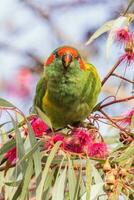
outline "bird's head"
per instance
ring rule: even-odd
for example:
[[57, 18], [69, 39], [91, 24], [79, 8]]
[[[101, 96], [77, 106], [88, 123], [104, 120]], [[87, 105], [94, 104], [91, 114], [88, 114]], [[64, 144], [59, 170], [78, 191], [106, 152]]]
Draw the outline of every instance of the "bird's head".
[[57, 59], [57, 58], [61, 60], [63, 67], [66, 69], [70, 67], [71, 63], [77, 61], [79, 63], [80, 67], [80, 69], [85, 69], [85, 66], [83, 61], [79, 53], [75, 48], [68, 46], [63, 46], [65, 47], [60, 47], [53, 51], [51, 55], [48, 58], [45, 65], [48, 66], [53, 63], [54, 63], [55, 59]]

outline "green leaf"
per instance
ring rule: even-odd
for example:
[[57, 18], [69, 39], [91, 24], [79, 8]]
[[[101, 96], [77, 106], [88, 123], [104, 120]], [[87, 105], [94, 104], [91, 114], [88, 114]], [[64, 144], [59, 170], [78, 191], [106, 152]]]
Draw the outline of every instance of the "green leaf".
[[[80, 185], [82, 178], [82, 163], [81, 164], [78, 175], [76, 185], [75, 191], [75, 195], [74, 200], [80, 199], [79, 198], [79, 193]], [[83, 162], [81, 160], [79, 161]]]
[[42, 173], [42, 178], [39, 184], [39, 187], [38, 200], [42, 200], [42, 196], [44, 191], [44, 186], [46, 179], [49, 169], [50, 166], [52, 161], [53, 161], [55, 155], [61, 143], [62, 142], [57, 142], [52, 149], [49, 155], [44, 169]]
[[[25, 151], [24, 147], [23, 138], [22, 139], [21, 134], [16, 121], [13, 119], [11, 115], [10, 115], [14, 128], [16, 135], [16, 141], [17, 155], [19, 159], [19, 160], [25, 155]], [[26, 164], [25, 160], [21, 165], [22, 169], [22, 173], [24, 173], [26, 165]]]
[[127, 160], [133, 156], [134, 154], [134, 142], [132, 142], [129, 146], [129, 147], [125, 149], [123, 153], [122, 153], [120, 157], [114, 159], [116, 160], [113, 161], [118, 162], [122, 162]]
[[56, 179], [54, 187], [52, 193], [52, 200], [64, 200], [64, 192], [65, 188], [66, 176], [66, 166], [65, 168], [58, 178]]
[[18, 200], [18, 198], [22, 190], [23, 180], [22, 180], [19, 185], [17, 189], [12, 198], [12, 200]]
[[9, 108], [14, 107], [15, 107], [13, 104], [6, 100], [2, 98], [0, 98], [0, 107], [8, 107], [6, 108], [11, 107]]
[[87, 159], [86, 164], [86, 200], [89, 200], [90, 198], [90, 194], [92, 179], [92, 175], [91, 170], [92, 172], [90, 159]]
[[50, 120], [46, 114], [45, 116], [45, 113], [41, 111], [37, 106], [36, 109], [38, 113], [41, 118], [42, 119], [43, 119], [45, 123], [49, 126], [49, 128], [53, 129], [52, 126], [52, 124]]
[[115, 20], [111, 20], [107, 22], [100, 27], [90, 38], [86, 43], [86, 45], [88, 45], [96, 39], [101, 35], [106, 32], [110, 30], [112, 27]]
[[[97, 200], [100, 194], [103, 194], [101, 192], [103, 189], [103, 183], [97, 183], [99, 184], [95, 184], [91, 186], [91, 192], [90, 199], [88, 199], [89, 200]], [[85, 192], [84, 194], [81, 198], [81, 200], [87, 200], [87, 199], [87, 197]]]
[[76, 187], [76, 183], [77, 181], [75, 172], [72, 164], [72, 159], [71, 161], [69, 157], [69, 162], [68, 175], [68, 179], [69, 193], [70, 200], [74, 200], [75, 193]]
[[[38, 192], [39, 194], [38, 189], [38, 187], [41, 180], [42, 167], [41, 164], [41, 154], [39, 150], [39, 148], [37, 149], [36, 150], [33, 155], [34, 163], [35, 172], [36, 182], [37, 189], [36, 190], [36, 198], [38, 198]], [[37, 140], [36, 139], [32, 128], [28, 120], [26, 120], [28, 128], [29, 136], [28, 134], [31, 146], [32, 147], [33, 147], [37, 144]]]
[[31, 158], [28, 162], [28, 164], [25, 174], [23, 181], [23, 184], [20, 198], [18, 199], [23, 200], [25, 200], [26, 195], [27, 195], [29, 183], [30, 183], [31, 177], [33, 173], [33, 162]]
[[16, 142], [13, 138], [12, 140], [10, 140], [6, 143], [0, 148], [0, 156], [4, 154], [8, 151], [12, 149], [14, 146], [15, 148]]
[[93, 166], [95, 165], [92, 165], [92, 175], [96, 184], [99, 183], [103, 183], [102, 177], [101, 176], [97, 169]]
[[19, 181], [5, 182], [6, 185], [13, 187], [18, 187], [22, 181], [23, 180], [19, 180]]
[[25, 161], [31, 157], [31, 155], [32, 157], [34, 152], [35, 154], [35, 152], [38, 148], [43, 142], [44, 141], [39, 141], [25, 154], [17, 163], [17, 165], [21, 165], [21, 163]]
[[51, 188], [51, 185], [54, 177], [55, 169], [54, 167], [49, 173], [48, 171], [48, 177], [47, 175], [46, 180], [44, 186], [44, 191], [46, 191]]

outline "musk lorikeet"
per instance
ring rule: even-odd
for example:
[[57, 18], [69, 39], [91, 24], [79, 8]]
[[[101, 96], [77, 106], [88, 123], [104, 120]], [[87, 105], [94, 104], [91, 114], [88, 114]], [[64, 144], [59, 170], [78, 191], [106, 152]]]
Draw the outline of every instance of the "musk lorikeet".
[[71, 125], [77, 122], [83, 121], [91, 112], [96, 104], [97, 98], [100, 92], [101, 86], [101, 82], [98, 74], [95, 67], [91, 64], [86, 63], [81, 57], [79, 53], [75, 48], [68, 46], [64, 46], [56, 49], [52, 53], [46, 62], [44, 72], [36, 87], [36, 93], [34, 101], [34, 108], [38, 107], [42, 111], [48, 116], [51, 122], [54, 129], [62, 128], [69, 124]]

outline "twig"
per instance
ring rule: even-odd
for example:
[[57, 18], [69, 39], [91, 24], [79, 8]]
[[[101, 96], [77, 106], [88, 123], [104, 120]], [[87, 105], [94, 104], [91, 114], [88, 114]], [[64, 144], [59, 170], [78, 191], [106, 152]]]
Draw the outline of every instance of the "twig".
[[99, 107], [98, 106], [98, 111], [99, 111], [103, 108], [104, 108], [113, 104], [124, 102], [126, 102], [130, 100], [134, 99], [134, 96], [131, 96], [129, 97], [116, 100], [114, 100]]
[[134, 2], [134, 0], [131, 0], [126, 9], [124, 13], [123, 12], [123, 16], [125, 16], [130, 8]]
[[134, 81], [132, 81], [126, 78], [119, 75], [115, 73], [113, 73], [112, 76], [114, 76], [128, 82], [134, 84]]
[[99, 111], [112, 123], [115, 127], [124, 132], [127, 133], [127, 131], [123, 128], [118, 125], [114, 120], [113, 122], [113, 119], [102, 110]]
[[104, 79], [102, 81], [102, 87], [105, 83], [113, 73], [120, 64], [124, 59], [124, 57], [121, 57], [115, 64], [112, 68], [108, 73]]

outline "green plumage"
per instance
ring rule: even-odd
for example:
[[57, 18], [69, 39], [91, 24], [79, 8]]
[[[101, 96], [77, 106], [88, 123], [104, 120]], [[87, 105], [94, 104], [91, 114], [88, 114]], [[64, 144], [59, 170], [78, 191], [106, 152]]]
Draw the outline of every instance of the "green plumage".
[[96, 104], [97, 98], [101, 88], [101, 82], [98, 74], [96, 70], [92, 65], [88, 64], [86, 69], [80, 69], [80, 66], [77, 60], [73, 61], [67, 69], [64, 68], [62, 62], [59, 58], [56, 58], [53, 63], [46, 67], [43, 75], [37, 84], [35, 100], [34, 101], [34, 105], [38, 107], [49, 117], [54, 128], [56, 129], [65, 127], [68, 124], [72, 124], [84, 120], [91, 112]]

